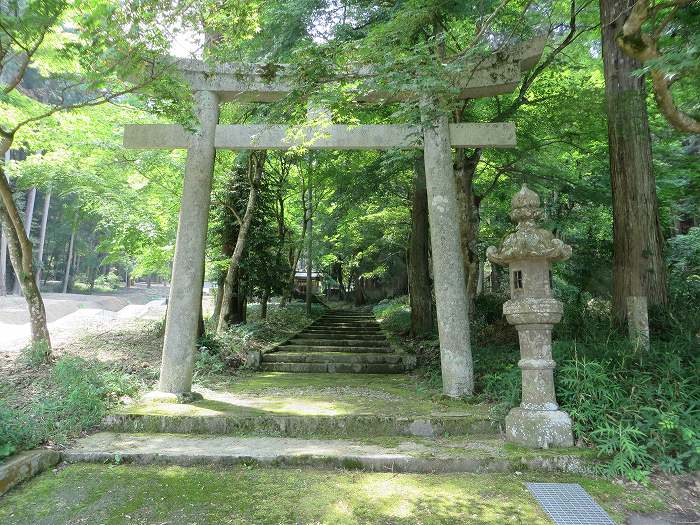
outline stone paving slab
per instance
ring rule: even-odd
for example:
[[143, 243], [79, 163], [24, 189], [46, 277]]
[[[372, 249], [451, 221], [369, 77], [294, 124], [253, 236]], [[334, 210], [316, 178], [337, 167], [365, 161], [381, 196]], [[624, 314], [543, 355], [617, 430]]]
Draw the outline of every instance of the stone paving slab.
[[212, 465], [259, 464], [276, 466], [359, 469], [364, 470], [424, 473], [433, 472], [455, 472], [488, 473], [524, 470], [579, 472], [588, 469], [588, 464], [579, 456], [563, 454], [556, 456], [520, 455], [507, 452], [499, 440], [474, 442], [457, 449], [411, 440], [401, 441], [392, 446], [384, 446], [357, 441], [305, 439], [270, 437], [195, 436], [179, 434], [127, 434], [102, 432], [82, 439], [63, 453], [63, 459], [69, 462], [106, 462], [192, 466], [197, 465]]

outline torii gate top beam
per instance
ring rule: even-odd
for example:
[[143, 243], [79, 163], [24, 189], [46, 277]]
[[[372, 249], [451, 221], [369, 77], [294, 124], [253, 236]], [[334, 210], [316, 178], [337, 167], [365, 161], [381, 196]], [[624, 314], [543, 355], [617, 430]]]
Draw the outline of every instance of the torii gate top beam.
[[[265, 66], [253, 64], [227, 63], [213, 66], [198, 60], [183, 59], [176, 62], [185, 79], [194, 91], [204, 90], [216, 92], [221, 101], [261, 102], [266, 103], [278, 101], [291, 93], [294, 89], [292, 85], [285, 81], [284, 65]], [[474, 70], [462, 83], [458, 97], [463, 99], [488, 97], [514, 91], [521, 79], [521, 73], [532, 68], [540, 59], [545, 43], [545, 38], [538, 38], [511, 47], [486, 58], [474, 66]], [[417, 94], [409, 92], [388, 93], [375, 91], [358, 96], [357, 100], [363, 102], [393, 102], [413, 99]]]

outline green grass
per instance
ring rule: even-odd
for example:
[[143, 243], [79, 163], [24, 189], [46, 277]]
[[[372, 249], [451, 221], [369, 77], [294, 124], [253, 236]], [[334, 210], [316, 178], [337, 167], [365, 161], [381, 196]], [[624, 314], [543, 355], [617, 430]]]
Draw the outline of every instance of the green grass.
[[80, 523], [119, 524], [185, 523], [192, 524], [224, 523], [245, 524], [364, 524], [421, 525], [467, 523], [474, 524], [551, 524], [524, 486], [524, 480], [578, 482], [618, 520], [627, 509], [658, 510], [662, 504], [654, 493], [645, 489], [630, 490], [601, 479], [566, 476], [490, 475], [423, 475], [242, 467], [229, 469], [166, 467], [112, 466], [79, 464], [70, 466], [55, 473], [46, 473], [16, 489], [0, 500], [0, 523], [7, 525], [24, 525]]
[[210, 416], [227, 415], [260, 415], [264, 414], [287, 415], [354, 415], [361, 414], [411, 416], [438, 414], [453, 414], [487, 416], [490, 408], [487, 404], [471, 404], [465, 401], [445, 398], [437, 391], [428, 388], [414, 378], [404, 375], [312, 374], [268, 372], [204, 379], [200, 382], [205, 400], [186, 405], [156, 404], [139, 404], [124, 408], [121, 412], [134, 414]]

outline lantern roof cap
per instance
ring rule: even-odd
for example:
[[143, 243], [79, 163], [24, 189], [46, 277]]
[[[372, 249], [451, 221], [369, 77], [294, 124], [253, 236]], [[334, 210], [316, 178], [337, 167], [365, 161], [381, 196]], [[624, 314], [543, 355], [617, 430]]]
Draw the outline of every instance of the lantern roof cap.
[[517, 223], [517, 229], [503, 240], [500, 250], [492, 246], [487, 249], [487, 257], [493, 264], [506, 265], [518, 260], [529, 259], [542, 259], [546, 261], [561, 261], [566, 260], [571, 256], [572, 248], [555, 237], [552, 232], [539, 227], [537, 223], [542, 215], [541, 202], [539, 196], [524, 183], [521, 188], [513, 197], [511, 201], [511, 219]]

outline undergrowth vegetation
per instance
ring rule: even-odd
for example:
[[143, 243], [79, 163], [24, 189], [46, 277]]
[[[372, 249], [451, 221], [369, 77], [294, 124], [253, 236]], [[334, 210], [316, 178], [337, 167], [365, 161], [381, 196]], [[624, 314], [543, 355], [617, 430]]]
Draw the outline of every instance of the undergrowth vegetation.
[[[671, 473], [678, 473], [700, 469], [700, 352], [700, 315], [687, 303], [678, 301], [667, 311], [651, 311], [652, 337], [650, 352], [638, 349], [610, 324], [609, 303], [581, 294], [564, 296], [565, 312], [564, 320], [555, 330], [553, 353], [557, 364], [555, 375], [558, 402], [572, 416], [576, 444], [595, 448], [603, 462], [603, 473], [643, 481], [656, 469]], [[500, 312], [504, 297], [484, 295], [478, 298], [472, 329], [476, 389], [479, 396], [494, 403], [493, 415], [501, 420], [513, 406], [520, 404], [521, 374], [517, 365], [519, 354], [515, 329], [507, 325]], [[405, 339], [406, 348], [417, 353], [421, 374], [438, 388], [440, 384], [439, 345], [436, 335], [421, 340]], [[404, 297], [378, 304], [375, 312], [385, 328], [398, 334], [407, 335], [410, 325], [410, 310]]]
[[[274, 303], [269, 305], [266, 318], [261, 318], [260, 304], [249, 305], [247, 311], [247, 322], [231, 326], [224, 334], [216, 334], [213, 326], [199, 341], [199, 350], [195, 364], [195, 378], [222, 373], [239, 368], [244, 364], [247, 351], [261, 350], [275, 343], [282, 342], [303, 329], [310, 321], [305, 312], [305, 305], [301, 303], [289, 303], [283, 309]], [[314, 320], [325, 312], [325, 307], [313, 303], [311, 316]]]
[[[155, 370], [141, 347], [144, 339], [160, 347], [165, 322], [160, 321], [135, 328], [137, 335], [132, 338], [132, 332], [101, 338], [99, 342], [87, 335], [89, 349], [85, 356], [99, 352], [109, 359], [115, 351], [130, 351], [129, 358], [122, 362], [93, 360], [72, 355], [62, 357], [54, 362], [47, 358], [42, 346], [29, 346], [24, 349], [10, 378], [0, 379], [0, 460], [22, 450], [33, 448], [43, 444], [61, 444], [85, 430], [97, 425], [109, 411], [125, 397], [134, 397], [153, 386]], [[282, 342], [300, 330], [310, 322], [301, 303], [292, 303], [283, 308], [273, 304], [269, 307], [266, 319], [260, 318], [260, 305], [249, 305], [247, 323], [233, 326], [223, 334], [217, 336], [212, 328], [199, 340], [195, 368], [195, 379], [219, 374], [230, 373], [243, 365], [247, 350], [260, 350], [277, 342]], [[313, 305], [312, 318], [319, 317], [326, 310], [321, 305]]]
[[2, 392], [0, 399], [0, 458], [8, 456], [17, 451], [32, 448], [44, 443], [62, 442], [86, 429], [97, 425], [111, 407], [117, 404], [122, 397], [135, 395], [143, 386], [137, 377], [100, 364], [91, 363], [84, 359], [70, 356], [61, 358], [53, 364], [46, 365], [45, 375], [33, 385], [37, 392], [29, 399], [11, 397], [9, 392]]

